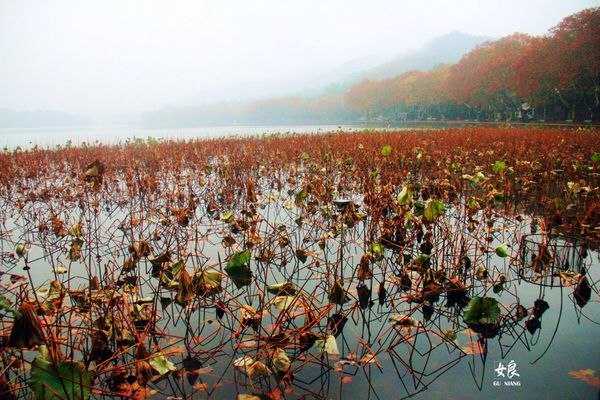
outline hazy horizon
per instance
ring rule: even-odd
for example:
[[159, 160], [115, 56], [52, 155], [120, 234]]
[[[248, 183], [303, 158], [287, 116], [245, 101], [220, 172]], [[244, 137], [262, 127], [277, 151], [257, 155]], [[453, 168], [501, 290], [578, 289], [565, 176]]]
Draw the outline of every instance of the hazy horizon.
[[[598, 5], [597, 1], [532, 1], [525, 4], [515, 1], [460, 2], [438, 1], [407, 3], [388, 1], [271, 2], [187, 1], [166, 2], [110, 1], [95, 2], [81, 1], [7, 1], [0, 2], [0, 108], [19, 110], [53, 110], [96, 117], [105, 115], [137, 113], [168, 106], [181, 106], [227, 100], [244, 100], [258, 87], [267, 92], [303, 90], [311, 79], [353, 60], [373, 56], [379, 61], [417, 47], [434, 38], [455, 30], [479, 36], [499, 37], [515, 32], [543, 34], [565, 17], [582, 9]], [[248, 86], [247, 93], [240, 92], [237, 99], [235, 89]]]

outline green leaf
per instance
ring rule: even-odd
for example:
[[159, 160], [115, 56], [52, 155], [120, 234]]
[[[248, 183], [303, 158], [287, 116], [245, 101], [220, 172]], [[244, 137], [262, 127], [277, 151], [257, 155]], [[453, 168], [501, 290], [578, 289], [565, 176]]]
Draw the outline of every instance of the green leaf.
[[241, 251], [234, 254], [228, 261], [226, 269], [229, 268], [234, 268], [245, 265], [246, 264], [250, 262], [251, 258], [251, 251], [248, 249]]
[[600, 152], [597, 152], [592, 155], [591, 159], [593, 163], [599, 163], [600, 161]]
[[404, 186], [402, 190], [398, 196], [398, 201], [399, 205], [402, 205], [410, 203], [412, 199], [413, 195], [413, 191], [411, 186], [407, 185], [405, 186]]
[[480, 297], [476, 296], [471, 299], [464, 311], [464, 321], [468, 324], [495, 324], [501, 314], [501, 312], [498, 301], [496, 299], [488, 297]]
[[150, 365], [161, 377], [169, 373], [177, 370], [177, 367], [170, 361], [166, 359], [164, 355], [161, 354], [156, 356], [149, 360]]
[[303, 189], [295, 195], [295, 204], [298, 206], [300, 206], [305, 199], [306, 199], [308, 195], [307, 191]]
[[40, 356], [33, 361], [31, 368], [31, 377], [29, 384], [35, 395], [35, 400], [60, 400], [64, 399], [77, 400], [84, 400], [90, 398], [91, 394], [92, 380], [92, 373], [86, 370], [84, 364], [73, 361], [60, 361], [55, 365], [44, 357]]
[[480, 208], [480, 204], [477, 199], [472, 196], [468, 198], [467, 205], [470, 209], [475, 210]]
[[0, 294], [0, 310], [8, 312], [12, 314], [15, 319], [20, 317], [21, 315], [18, 311], [12, 308], [12, 304], [11, 303], [4, 295]]
[[506, 168], [506, 163], [501, 161], [496, 161], [493, 167], [493, 172], [496, 174], [502, 174], [502, 173]]
[[480, 171], [476, 173], [474, 177], [475, 182], [478, 183], [487, 179], [484, 174]]
[[423, 213], [423, 216], [427, 222], [433, 222], [439, 218], [439, 217], [445, 213], [445, 209], [444, 205], [441, 201], [435, 200], [427, 200], [426, 206]]
[[227, 223], [231, 223], [233, 222], [235, 218], [234, 215], [230, 212], [226, 212], [222, 214], [221, 213], [220, 220]]
[[81, 228], [79, 224], [74, 224], [71, 229], [70, 232], [70, 234], [74, 237], [78, 237], [78, 238], [82, 236], [82, 233]]
[[285, 282], [281, 283], [268, 286], [267, 289], [268, 292], [278, 296], [294, 296], [297, 290], [295, 285], [291, 282]]
[[392, 151], [392, 147], [389, 145], [384, 145], [381, 150], [381, 154], [384, 156], [388, 156], [391, 152]]
[[185, 266], [184, 262], [180, 260], [181, 261], [179, 261], [171, 266], [170, 268], [173, 275], [173, 276], [177, 276], [185, 267]]
[[506, 244], [502, 244], [495, 249], [496, 254], [501, 257], [506, 257], [510, 254], [508, 254], [508, 249]]
[[420, 216], [422, 216], [425, 209], [425, 205], [424, 203], [420, 201], [416, 201], [414, 205], [415, 209], [415, 215]]
[[384, 246], [381, 244], [377, 242], [372, 242], [369, 247], [369, 254], [372, 260], [375, 261], [380, 261], [383, 259], [384, 255]]
[[252, 279], [252, 272], [248, 264], [251, 259], [251, 253], [249, 249], [236, 253], [230, 258], [225, 269], [225, 271], [232, 280], [238, 289], [239, 288], [249, 285]]
[[486, 180], [487, 179], [484, 174], [480, 171], [473, 176], [466, 174], [462, 175], [462, 177], [463, 179], [471, 181], [474, 185], [479, 185], [479, 183]]

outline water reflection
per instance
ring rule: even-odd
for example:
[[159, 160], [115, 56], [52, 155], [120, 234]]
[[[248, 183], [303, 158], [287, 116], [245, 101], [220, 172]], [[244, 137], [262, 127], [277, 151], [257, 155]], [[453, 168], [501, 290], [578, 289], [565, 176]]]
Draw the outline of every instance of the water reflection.
[[[368, 223], [357, 206], [338, 207], [325, 227], [305, 223], [296, 208], [277, 199], [256, 212], [264, 218], [244, 239], [257, 241], [251, 261], [252, 284], [233, 282], [224, 270], [234, 253], [227, 243], [237, 223], [205, 216], [193, 229], [167, 229], [161, 216], [149, 211], [145, 228], [138, 227], [133, 209], [104, 200], [95, 212], [85, 215], [87, 227], [98, 233], [82, 242], [72, 228], [54, 221], [50, 234], [30, 230], [20, 214], [5, 220], [2, 247], [5, 297], [35, 296], [25, 283], [31, 278], [41, 313], [66, 350], [82, 356], [85, 363], [102, 372], [95, 377], [99, 396], [139, 394], [147, 383], [153, 397], [233, 396], [342, 398], [347, 397], [407, 397], [433, 390], [433, 397], [480, 392], [494, 395], [494, 363], [517, 361], [523, 385], [531, 386], [533, 381], [555, 367], [546, 360], [556, 346], [573, 346], [572, 337], [584, 337], [588, 345], [576, 345], [578, 362], [567, 368], [591, 368], [599, 362], [587, 349], [597, 347], [593, 325], [598, 318], [594, 270], [598, 253], [585, 243], [545, 233], [529, 234], [533, 219], [495, 216], [493, 224], [468, 232], [460, 205], [449, 205], [444, 222], [407, 238], [394, 231], [376, 246], [365, 244]], [[139, 360], [152, 360], [152, 353], [165, 356], [166, 372], [149, 364], [146, 378]], [[189, 270], [191, 296], [185, 296], [180, 269]], [[27, 253], [11, 256], [14, 241], [27, 243]], [[167, 249], [175, 245], [191, 256], [181, 261]], [[565, 386], [582, 390], [577, 381], [562, 375]], [[134, 230], [133, 237], [153, 237], [147, 242], [136, 241], [124, 248]], [[508, 243], [509, 258], [497, 249]], [[481, 246], [482, 233], [489, 245]], [[514, 393], [516, 397], [526, 397], [523, 391]], [[4, 319], [5, 333], [11, 324]], [[208, 210], [209, 203], [197, 208]]]

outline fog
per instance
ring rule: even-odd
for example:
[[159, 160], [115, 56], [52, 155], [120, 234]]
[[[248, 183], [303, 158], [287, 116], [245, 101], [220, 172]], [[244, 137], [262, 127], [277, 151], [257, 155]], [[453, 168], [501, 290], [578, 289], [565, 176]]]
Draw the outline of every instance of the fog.
[[93, 116], [134, 113], [171, 105], [180, 106], [250, 98], [304, 90], [315, 79], [351, 60], [365, 57], [375, 63], [407, 50], [416, 48], [432, 38], [456, 30], [475, 35], [499, 37], [516, 31], [541, 35], [566, 16], [584, 8], [598, 5], [597, 1], [479, 1], [355, 1], [349, 0], [253, 1], [111, 1], [56, 1], [0, 0], [0, 107], [18, 110], [56, 110]]

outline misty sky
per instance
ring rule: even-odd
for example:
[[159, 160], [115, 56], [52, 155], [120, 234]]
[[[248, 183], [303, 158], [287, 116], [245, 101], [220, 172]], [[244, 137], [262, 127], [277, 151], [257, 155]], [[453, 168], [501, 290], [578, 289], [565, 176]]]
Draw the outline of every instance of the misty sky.
[[201, 93], [218, 93], [220, 89], [242, 83], [306, 76], [333, 68], [354, 58], [375, 54], [392, 56], [405, 50], [418, 47], [428, 40], [454, 30], [471, 34], [498, 37], [517, 31], [541, 35], [566, 16], [585, 8], [599, 5], [598, 1], [566, 0], [431, 1], [275, 0], [204, 1], [52, 0], [0, 0], [0, 107], [21, 110], [48, 109], [93, 115], [131, 113], [162, 107], [169, 104], [182, 105]]

